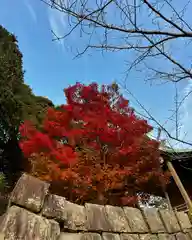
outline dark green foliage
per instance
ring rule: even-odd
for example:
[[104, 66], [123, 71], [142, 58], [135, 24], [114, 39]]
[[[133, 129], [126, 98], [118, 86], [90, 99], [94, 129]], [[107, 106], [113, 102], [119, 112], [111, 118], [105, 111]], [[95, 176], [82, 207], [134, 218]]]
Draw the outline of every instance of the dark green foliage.
[[14, 135], [17, 131], [19, 126], [22, 113], [21, 112], [21, 104], [16, 95], [15, 95], [18, 91], [20, 86], [24, 83], [23, 77], [22, 62], [22, 55], [19, 50], [17, 46], [17, 42], [15, 37], [7, 31], [7, 30], [0, 26], [0, 142], [6, 142], [10, 136]]
[[29, 97], [28, 98], [23, 95], [25, 94], [21, 95], [22, 99], [22, 105], [23, 111], [22, 109], [23, 116], [22, 114], [22, 119], [31, 121], [38, 127], [40, 127], [40, 123], [41, 124], [45, 114], [48, 107], [52, 107], [54, 106], [52, 102], [48, 99], [44, 97], [38, 96], [32, 95], [34, 94], [29, 95]]
[[22, 63], [22, 55], [19, 50], [16, 38], [13, 34], [11, 34], [4, 28], [0, 25], [0, 156], [0, 171], [3, 171], [8, 181], [9, 185], [12, 186], [17, 179], [21, 171], [25, 170], [27, 161], [23, 159], [22, 153], [19, 147], [18, 142], [19, 135], [18, 134], [18, 129], [21, 123], [25, 120], [31, 120], [35, 125], [40, 126], [40, 123], [44, 116], [46, 110], [48, 106], [53, 106], [53, 103], [48, 99], [43, 97], [35, 96], [32, 92], [31, 88], [24, 83], [24, 73]]

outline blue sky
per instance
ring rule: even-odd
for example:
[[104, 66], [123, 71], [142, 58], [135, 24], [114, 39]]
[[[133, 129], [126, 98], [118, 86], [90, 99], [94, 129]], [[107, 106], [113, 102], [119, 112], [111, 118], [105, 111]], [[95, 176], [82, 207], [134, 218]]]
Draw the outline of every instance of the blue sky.
[[[124, 61], [126, 57], [126, 53], [108, 53], [103, 56], [97, 52], [93, 52], [90, 56], [86, 54], [78, 59], [74, 59], [74, 55], [70, 49], [71, 44], [76, 47], [83, 43], [79, 35], [74, 35], [67, 41], [57, 42], [52, 40], [51, 28], [61, 36], [65, 33], [65, 29], [68, 27], [64, 17], [57, 12], [47, 8], [47, 6], [38, 0], [24, 0], [16, 1], [2, 0], [0, 11], [0, 24], [16, 35], [18, 39], [20, 49], [23, 54], [23, 67], [25, 71], [25, 82], [29, 84], [35, 94], [39, 95], [46, 96], [56, 104], [60, 104], [64, 102], [65, 98], [63, 94], [63, 88], [78, 81], [85, 83], [95, 81], [101, 84], [111, 83], [114, 79], [121, 80], [124, 78], [124, 72], [126, 68]], [[128, 81], [129, 88], [142, 103], [159, 121], [164, 122], [171, 113], [170, 111], [173, 107], [173, 95], [174, 86], [170, 84], [158, 86], [151, 86], [142, 81], [142, 73], [140, 74], [135, 72], [130, 75]], [[186, 128], [189, 128], [189, 120], [191, 119], [188, 111], [191, 107], [191, 99], [189, 99], [183, 108], [184, 112], [185, 126], [188, 124]], [[179, 91], [181, 92], [189, 90], [191, 84], [185, 83], [180, 87]], [[130, 103], [139, 110], [139, 108], [134, 101]], [[168, 126], [172, 132], [173, 127]]]

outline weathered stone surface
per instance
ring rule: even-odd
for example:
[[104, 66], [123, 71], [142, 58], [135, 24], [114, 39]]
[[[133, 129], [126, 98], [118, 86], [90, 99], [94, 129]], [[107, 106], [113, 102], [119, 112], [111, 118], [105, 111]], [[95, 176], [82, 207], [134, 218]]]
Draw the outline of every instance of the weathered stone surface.
[[179, 240], [190, 240], [190, 236], [187, 234], [180, 232], [178, 233], [176, 233], [176, 239]]
[[43, 209], [42, 214], [47, 217], [56, 219], [61, 222], [62, 220], [64, 223], [64, 227], [68, 229], [77, 230], [85, 230], [86, 220], [85, 208], [84, 207], [70, 202], [66, 200], [63, 197], [55, 195], [49, 195], [45, 202]]
[[4, 233], [0, 233], [0, 240], [4, 240], [5, 238], [5, 237]]
[[192, 238], [189, 232], [184, 233], [186, 234], [188, 240], [192, 240]]
[[5, 217], [2, 222], [0, 226], [0, 232], [4, 233], [5, 235], [5, 239], [8, 240], [56, 240], [60, 233], [60, 231], [59, 224], [55, 221], [53, 220], [49, 221], [49, 220], [30, 212], [26, 210], [16, 206], [12, 206], [7, 212]]
[[153, 234], [140, 234], [139, 237], [140, 235], [140, 240], [158, 240], [158, 239], [157, 235]]
[[81, 240], [82, 234], [83, 233], [66, 233], [68, 232], [64, 233], [66, 232], [61, 232], [59, 236], [58, 240]]
[[49, 188], [49, 184], [34, 177], [30, 176], [26, 174], [23, 174], [17, 183], [12, 193], [11, 198], [11, 202], [24, 207], [34, 212], [40, 212], [41, 209], [43, 205], [45, 197], [47, 194]]
[[112, 231], [112, 229], [111, 225], [106, 216], [104, 206], [100, 205], [86, 203], [85, 206], [87, 218], [87, 226], [88, 230], [99, 231]]
[[0, 216], [0, 226], [6, 214], [5, 212], [4, 214]]
[[192, 228], [192, 226], [188, 216], [185, 212], [176, 212], [176, 216], [178, 220], [183, 231], [188, 231], [186, 230]]
[[42, 214], [44, 216], [48, 218], [53, 218], [61, 220], [65, 220], [67, 215], [65, 211], [64, 210], [66, 202], [66, 199], [63, 197], [56, 195], [50, 194], [46, 199], [43, 207]]
[[139, 235], [137, 234], [120, 234], [120, 240], [140, 240]]
[[[0, 219], [0, 233], [5, 234], [5, 239], [8, 240], [90, 240], [173, 240], [192, 240], [192, 227], [187, 215], [183, 212], [175, 213], [167, 210], [143, 209], [142, 213], [139, 209], [127, 207], [105, 206], [87, 203], [83, 206], [77, 205], [68, 201], [63, 197], [51, 194], [47, 194], [49, 186], [50, 185], [37, 179], [24, 174], [20, 179], [13, 192], [11, 201], [18, 206], [11, 206], [5, 214]], [[60, 227], [58, 222], [61, 222], [61, 226], [64, 226], [64, 232], [60, 233]], [[71, 233], [75, 231], [76, 233]]]
[[81, 240], [102, 240], [101, 235], [97, 233], [86, 233], [82, 234]]
[[64, 223], [64, 227], [69, 229], [76, 230], [85, 230], [86, 220], [85, 208], [82, 206], [72, 203], [68, 201], [64, 198], [60, 196], [54, 195], [49, 195], [49, 196], [45, 202], [42, 213], [44, 217], [45, 216], [49, 218], [54, 218], [58, 220], [59, 221], [63, 221]]
[[174, 234], [160, 233], [162, 234], [158, 234], [158, 239], [161, 240], [176, 240]]
[[122, 208], [114, 206], [106, 205], [105, 208], [106, 215], [108, 220], [110, 223], [111, 227], [114, 233], [115, 232], [131, 232], [131, 230], [128, 224], [128, 222], [125, 216], [125, 214]]
[[9, 201], [9, 195], [7, 194], [1, 194], [1, 191], [0, 194], [0, 215], [4, 214], [8, 205]]
[[66, 214], [66, 218], [64, 222], [64, 227], [68, 229], [79, 230], [86, 230], [86, 217], [85, 210], [84, 206], [82, 206], [66, 201], [65, 207], [64, 211], [65, 209]]
[[105, 233], [102, 233], [103, 240], [120, 240], [120, 238], [119, 234], [112, 233], [108, 233], [104, 232]]
[[140, 210], [135, 208], [129, 207], [125, 207], [123, 208], [127, 219], [130, 227], [132, 231], [132, 232], [137, 233], [145, 233], [149, 232], [149, 230]]
[[172, 211], [161, 209], [159, 211], [162, 219], [164, 223], [166, 229], [168, 233], [172, 233], [179, 232], [181, 230], [176, 217], [174, 212]]
[[192, 240], [192, 229], [191, 229], [187, 231], [187, 233], [191, 240]]
[[147, 221], [149, 226], [152, 233], [156, 233], [165, 232], [165, 229], [163, 224], [160, 218], [160, 216], [158, 212], [158, 209], [154, 208], [144, 208], [143, 211], [143, 213]]

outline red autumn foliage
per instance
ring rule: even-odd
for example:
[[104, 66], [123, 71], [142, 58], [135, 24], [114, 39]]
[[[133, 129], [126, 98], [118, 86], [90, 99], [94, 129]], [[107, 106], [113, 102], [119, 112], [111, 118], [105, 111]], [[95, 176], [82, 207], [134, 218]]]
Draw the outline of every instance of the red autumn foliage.
[[95, 82], [87, 86], [79, 83], [64, 90], [68, 102], [57, 109], [49, 108], [42, 130], [38, 130], [28, 123], [24, 123], [20, 128], [22, 138], [20, 145], [26, 157], [30, 157], [33, 153], [42, 153], [51, 160], [62, 163], [60, 174], [60, 179], [65, 182], [70, 194], [70, 198], [77, 202], [94, 201], [104, 203], [129, 205], [136, 202], [138, 192], [151, 191], [158, 186], [166, 184], [168, 177], [160, 171], [158, 142], [150, 139], [145, 135], [153, 129], [146, 121], [137, 117], [132, 109], [128, 106], [128, 101], [121, 96], [119, 92], [116, 84], [99, 88]]

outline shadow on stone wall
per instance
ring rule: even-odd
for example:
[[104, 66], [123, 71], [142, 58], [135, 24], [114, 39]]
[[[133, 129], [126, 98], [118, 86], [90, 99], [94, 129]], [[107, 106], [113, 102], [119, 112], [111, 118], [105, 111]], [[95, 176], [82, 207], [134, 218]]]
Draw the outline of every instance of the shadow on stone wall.
[[5, 213], [9, 200], [9, 195], [7, 194], [1, 194], [0, 192], [0, 216]]
[[192, 227], [188, 217], [184, 212], [172, 212], [167, 210], [163, 210], [151, 208], [139, 210], [139, 209], [128, 207], [105, 206], [88, 203], [82, 206], [72, 203], [60, 196], [54, 195], [49, 193], [49, 184], [24, 173], [13, 190], [8, 208], [0, 224], [0, 232], [4, 233], [5, 239], [10, 240], [101, 240], [187, 240], [192, 240]]

